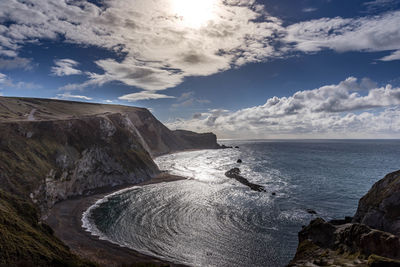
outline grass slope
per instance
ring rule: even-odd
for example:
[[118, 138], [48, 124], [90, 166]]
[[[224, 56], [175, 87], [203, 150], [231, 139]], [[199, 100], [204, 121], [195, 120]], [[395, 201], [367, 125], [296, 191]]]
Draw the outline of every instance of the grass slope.
[[59, 239], [54, 236], [51, 228], [45, 224], [39, 222], [36, 208], [31, 203], [0, 190], [0, 266], [93, 266], [97, 266], [81, 259], [71, 253], [68, 247], [63, 244]]

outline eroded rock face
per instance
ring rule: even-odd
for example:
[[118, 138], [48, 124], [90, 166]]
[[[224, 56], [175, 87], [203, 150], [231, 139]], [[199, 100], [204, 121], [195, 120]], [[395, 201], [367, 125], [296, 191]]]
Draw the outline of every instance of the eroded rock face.
[[400, 235], [400, 170], [389, 174], [375, 184], [365, 196], [360, 199], [358, 208], [353, 221], [365, 224], [373, 228], [399, 235]]
[[[147, 109], [112, 105], [93, 104], [55, 100], [0, 97], [0, 188], [23, 197], [30, 197], [44, 212], [58, 201], [85, 193], [96, 188], [126, 184], [135, 184], [151, 178], [160, 172], [151, 158], [154, 156], [187, 149], [218, 148], [215, 134], [200, 134], [184, 131], [172, 132], [153, 116]], [[28, 114], [34, 109], [35, 120], [28, 120], [24, 114]]]
[[[29, 193], [29, 197], [45, 211], [57, 202], [72, 196], [81, 195], [92, 189], [108, 186], [114, 186], [124, 184], [134, 184], [146, 180], [159, 173], [158, 167], [152, 160], [150, 155], [143, 146], [138, 132], [127, 126], [126, 119], [120, 114], [111, 114], [113, 115], [88, 117], [63, 121], [50, 121], [7, 123], [0, 124], [1, 131], [0, 136], [0, 170], [5, 177], [2, 181], [6, 187], [18, 194]], [[25, 133], [33, 133], [29, 138]]]
[[400, 170], [386, 176], [375, 184], [371, 189], [359, 202], [358, 209], [353, 219], [347, 218], [344, 220], [334, 220], [331, 222], [326, 222], [320, 218], [313, 220], [309, 225], [299, 232], [299, 245], [295, 257], [288, 266], [376, 266], [400, 266], [400, 229], [399, 225], [400, 219]]
[[387, 262], [400, 262], [400, 237], [388, 233], [372, 229], [366, 225], [354, 223], [349, 223], [341, 225], [334, 225], [319, 218], [317, 218], [299, 232], [299, 246], [295, 257], [288, 266], [312, 266], [316, 265], [333, 266], [369, 266], [368, 262], [370, 257], [379, 256], [382, 262], [385, 257]]

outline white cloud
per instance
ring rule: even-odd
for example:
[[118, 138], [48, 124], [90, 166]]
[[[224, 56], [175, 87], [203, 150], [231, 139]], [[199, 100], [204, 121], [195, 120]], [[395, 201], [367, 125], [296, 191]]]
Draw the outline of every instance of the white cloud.
[[[340, 17], [332, 18], [325, 18], [297, 23], [287, 27], [287, 34], [284, 41], [293, 44], [294, 49], [305, 52], [316, 52], [325, 49], [331, 49], [339, 52], [356, 51], [366, 51], [368, 52], [400, 50], [400, 21], [400, 11], [388, 12], [378, 16], [368, 16], [359, 18], [345, 19]], [[393, 59], [398, 59], [395, 57], [390, 58], [386, 58], [386, 60]]]
[[168, 98], [175, 98], [175, 97], [157, 93], [149, 91], [143, 91], [141, 92], [124, 95], [118, 98], [119, 100], [123, 100], [131, 102], [133, 102], [141, 100], [163, 99]]
[[42, 85], [37, 84], [32, 82], [17, 82], [10, 85], [10, 87], [13, 87], [19, 89], [27, 89], [31, 90], [34, 89], [38, 89], [42, 88]]
[[[0, 21], [9, 23], [0, 26], [0, 54], [13, 59], [0, 59], [0, 68], [8, 68], [26, 65], [29, 59], [18, 58], [19, 50], [27, 43], [38, 42], [42, 40], [58, 40], [87, 47], [93, 46], [113, 51], [120, 55], [120, 59], [104, 58], [94, 62], [102, 71], [95, 73], [86, 73], [88, 80], [80, 84], [69, 84], [59, 89], [66, 90], [81, 90], [89, 86], [99, 86], [115, 81], [153, 92], [177, 86], [190, 76], [206, 76], [254, 62], [263, 62], [273, 58], [291, 55], [293, 51], [310, 52], [317, 52], [323, 49], [331, 49], [339, 52], [352, 51], [391, 51], [391, 55], [381, 58], [386, 61], [399, 59], [400, 43], [400, 11], [387, 12], [377, 16], [366, 16], [352, 19], [337, 17], [306, 21], [283, 27], [280, 19], [269, 15], [265, 7], [254, 0], [222, 0], [192, 1], [195, 9], [177, 8], [173, 4], [178, 2], [182, 4], [182, 0], [104, 0], [99, 7], [91, 1], [37, 0], [20, 1], [16, 0], [1, 0], [0, 5]], [[52, 70], [55, 75], [83, 74], [76, 67], [76, 61], [57, 61]], [[368, 6], [388, 4], [390, 0], [376, 0], [365, 4]], [[207, 13], [200, 12], [207, 6]], [[21, 63], [10, 62], [17, 59]], [[311, 12], [312, 8], [303, 10]]]
[[[282, 29], [280, 20], [267, 15], [263, 7], [256, 4], [254, 0], [206, 0], [210, 3], [210, 10], [206, 10], [204, 14], [198, 14], [199, 10], [192, 12], [201, 23], [193, 24], [193, 16], [189, 16], [188, 11], [174, 8], [174, 3], [178, 0], [133, 0], [103, 1], [101, 7], [85, 1], [71, 2], [60, 0], [43, 0], [29, 1], [5, 0], [0, 2], [0, 19], [12, 22], [10, 26], [0, 26], [0, 49], [17, 52], [26, 42], [41, 39], [57, 39], [60, 35], [68, 42], [77, 44], [90, 45], [125, 53], [126, 57], [121, 61], [106, 58], [95, 62], [105, 72], [100, 74], [89, 75], [89, 81], [81, 85], [70, 85], [70, 88], [100, 85], [112, 81], [118, 81], [130, 86], [134, 86], [150, 91], [166, 89], [178, 85], [188, 76], [202, 76], [209, 75], [251, 62], [259, 62], [277, 54], [273, 47], [274, 38]], [[207, 15], [208, 20], [201, 21], [203, 16]], [[193, 1], [194, 7], [201, 4]]]
[[2, 86], [4, 88], [23, 89], [37, 89], [42, 88], [42, 86], [31, 82], [15, 82], [10, 78], [6, 75], [2, 73], [0, 73], [0, 86]]
[[6, 83], [7, 79], [7, 75], [6, 75], [2, 73], [0, 73], [0, 84], [2, 84]]
[[87, 100], [91, 100], [94, 99], [86, 96], [80, 95], [74, 95], [68, 92], [67, 93], [59, 94], [58, 93], [56, 99], [76, 99]]
[[313, 7], [309, 7], [307, 8], [303, 8], [302, 11], [306, 13], [308, 13], [313, 12], [317, 10], [318, 9]]
[[[8, 83], [9, 82], [7, 76], [5, 74], [1, 73], [0, 74], [0, 90], [3, 89], [2, 86], [3, 85]], [[3, 94], [4, 93], [0, 92], [0, 96], [3, 96]]]
[[51, 68], [52, 75], [53, 74], [57, 76], [62, 76], [77, 75], [82, 73], [81, 71], [75, 68], [79, 63], [71, 59], [63, 59], [59, 60], [56, 60], [55, 62], [55, 66]]
[[370, 12], [374, 12], [387, 9], [390, 8], [396, 4], [396, 0], [375, 0], [373, 1], [365, 2], [364, 4]]
[[393, 0], [372, 0], [374, 1], [365, 2], [364, 5], [369, 6], [379, 6], [384, 5], [391, 4], [395, 1]]
[[[26, 69], [30, 69], [32, 68], [31, 59], [16, 57], [14, 57], [10, 59], [0, 58], [0, 69], [10, 70], [13, 69], [21, 68]], [[1, 54], [1, 46], [0, 48], [0, 56]]]
[[172, 104], [171, 108], [187, 107], [192, 106], [196, 104], [208, 104], [212, 102], [206, 99], [200, 99], [196, 97], [195, 96], [195, 92], [191, 91], [182, 93], [180, 97], [178, 97], [177, 102], [177, 103]]
[[374, 88], [366, 87], [364, 82], [351, 77], [335, 85], [328, 85], [312, 90], [299, 91], [290, 97], [275, 97], [268, 99], [264, 105], [239, 110], [235, 112], [219, 111], [212, 111], [195, 115], [192, 119], [186, 120], [181, 119], [166, 125], [173, 129], [181, 128], [197, 131], [214, 131], [222, 138], [251, 138], [320, 137], [332, 138], [357, 137], [372, 137], [377, 135], [400, 136], [400, 88], [393, 88], [390, 84], [384, 87]]
[[400, 50], [398, 50], [396, 51], [391, 54], [380, 59], [380, 60], [385, 61], [387, 61], [400, 60]]

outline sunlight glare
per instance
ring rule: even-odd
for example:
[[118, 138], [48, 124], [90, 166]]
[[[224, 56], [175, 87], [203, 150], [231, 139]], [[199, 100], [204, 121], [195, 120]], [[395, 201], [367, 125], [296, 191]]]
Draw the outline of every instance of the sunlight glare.
[[172, 13], [181, 19], [185, 26], [195, 28], [199, 28], [205, 25], [209, 21], [213, 19], [217, 0], [171, 0]]

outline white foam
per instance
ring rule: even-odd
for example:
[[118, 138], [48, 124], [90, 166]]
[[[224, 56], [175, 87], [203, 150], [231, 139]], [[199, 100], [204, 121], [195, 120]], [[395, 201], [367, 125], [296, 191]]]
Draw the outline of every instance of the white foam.
[[102, 240], [106, 240], [112, 242], [111, 240], [107, 239], [107, 237], [98, 229], [96, 225], [91, 219], [91, 215], [92, 211], [99, 207], [102, 204], [108, 202], [111, 197], [130, 191], [136, 188], [138, 188], [138, 186], [134, 186], [132, 187], [131, 187], [120, 190], [108, 195], [103, 198], [98, 200], [92, 205], [84, 212], [83, 212], [81, 220], [82, 224], [82, 228], [83, 228], [88, 232], [90, 232], [93, 236], [97, 236], [98, 238]]

